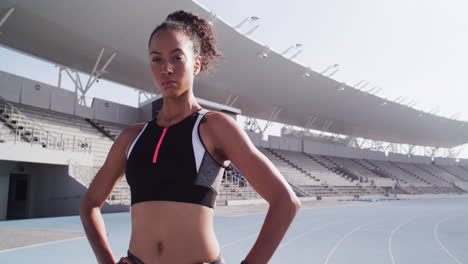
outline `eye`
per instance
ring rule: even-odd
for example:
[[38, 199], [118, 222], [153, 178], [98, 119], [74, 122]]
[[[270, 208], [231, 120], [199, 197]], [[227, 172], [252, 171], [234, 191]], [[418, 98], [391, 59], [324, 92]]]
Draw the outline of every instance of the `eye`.
[[183, 57], [181, 56], [175, 56], [173, 59], [173, 60], [178, 61], [183, 59]]
[[153, 57], [155, 58], [152, 58], [152, 62], [160, 62], [161, 60], [161, 59], [157, 57]]

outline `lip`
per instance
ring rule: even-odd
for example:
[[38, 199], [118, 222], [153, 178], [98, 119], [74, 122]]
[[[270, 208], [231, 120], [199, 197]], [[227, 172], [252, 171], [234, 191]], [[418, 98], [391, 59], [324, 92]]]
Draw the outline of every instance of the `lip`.
[[173, 84], [177, 83], [176, 82], [171, 80], [165, 80], [167, 81], [163, 81], [162, 84], [163, 86], [167, 86]]

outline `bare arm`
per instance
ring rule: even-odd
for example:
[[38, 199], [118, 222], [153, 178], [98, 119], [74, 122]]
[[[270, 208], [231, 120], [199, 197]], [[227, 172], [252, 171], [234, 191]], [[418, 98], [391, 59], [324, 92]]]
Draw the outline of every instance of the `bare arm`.
[[135, 135], [135, 130], [137, 125], [125, 129], [119, 136], [112, 146], [105, 162], [93, 180], [82, 200], [80, 206], [80, 215], [86, 235], [99, 263], [104, 264], [110, 263], [115, 264], [116, 262], [106, 236], [106, 231], [103, 219], [100, 210], [105, 201], [112, 191], [114, 187], [123, 176], [126, 168], [126, 148]]
[[208, 119], [211, 119], [210, 130], [210, 136], [214, 138], [220, 152], [224, 154], [225, 160], [230, 160], [241, 172], [252, 186], [269, 204], [269, 208], [264, 222], [257, 239], [253, 247], [244, 260], [249, 264], [263, 264], [268, 262], [274, 253], [288, 229], [299, 209], [301, 205], [293, 190], [284, 178], [268, 158], [263, 155], [252, 143], [245, 132], [237, 124], [231, 117], [220, 113], [212, 113]]

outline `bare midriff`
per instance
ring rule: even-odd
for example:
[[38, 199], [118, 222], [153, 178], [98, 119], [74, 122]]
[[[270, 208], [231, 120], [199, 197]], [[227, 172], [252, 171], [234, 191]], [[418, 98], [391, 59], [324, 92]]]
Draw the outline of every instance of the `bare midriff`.
[[162, 263], [183, 264], [197, 264], [213, 261], [220, 255], [220, 248], [214, 232], [213, 223], [214, 210], [208, 207], [196, 204], [165, 201], [147, 201], [134, 204], [131, 208], [131, 214], [132, 228], [129, 251], [146, 264], [158, 264]]

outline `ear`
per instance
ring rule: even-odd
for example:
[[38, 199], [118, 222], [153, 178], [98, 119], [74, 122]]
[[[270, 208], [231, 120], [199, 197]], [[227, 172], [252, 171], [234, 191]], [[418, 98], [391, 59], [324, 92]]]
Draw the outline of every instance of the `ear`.
[[194, 76], [196, 76], [201, 70], [202, 64], [203, 60], [202, 62], [202, 58], [201, 56], [197, 56], [195, 59], [194, 70]]

